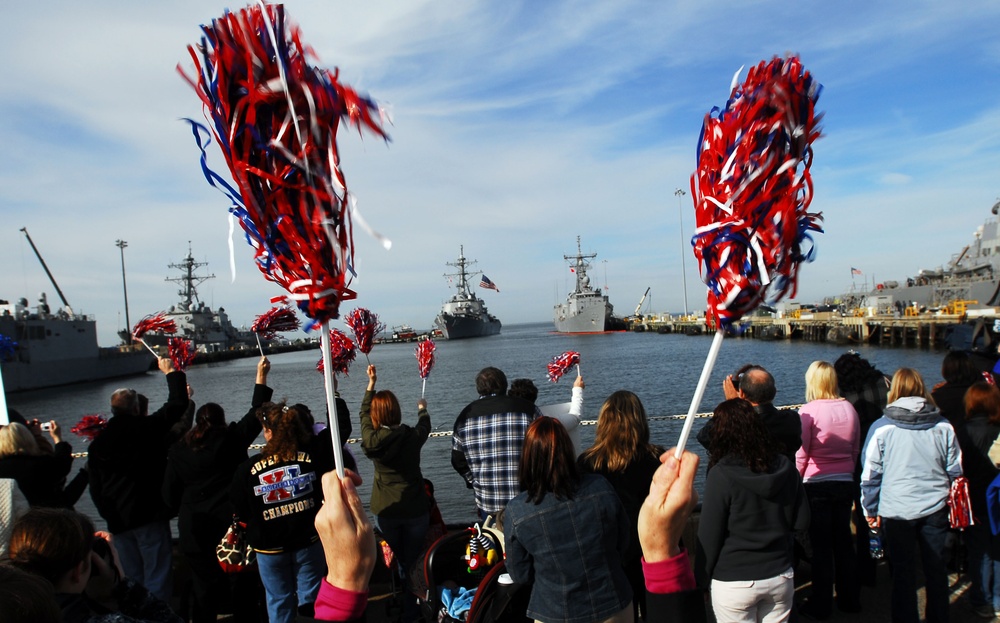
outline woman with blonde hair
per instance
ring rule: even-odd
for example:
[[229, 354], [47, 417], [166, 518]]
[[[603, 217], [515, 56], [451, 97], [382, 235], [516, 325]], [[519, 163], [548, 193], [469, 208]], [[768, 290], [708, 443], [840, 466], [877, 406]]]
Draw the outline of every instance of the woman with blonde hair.
[[294, 622], [299, 614], [310, 617], [325, 569], [325, 555], [313, 522], [322, 502], [321, 475], [333, 469], [331, 437], [328, 429], [314, 436], [299, 410], [282, 403], [266, 403], [257, 412], [266, 444], [262, 451], [239, 466], [235, 472], [230, 496], [240, 520], [247, 524], [247, 541], [256, 553], [261, 580], [265, 588], [268, 616], [271, 623]]
[[[74, 491], [63, 491], [73, 461], [71, 445], [62, 440], [60, 426], [51, 420], [49, 432], [54, 444], [54, 450], [50, 454], [41, 450], [34, 434], [29, 427], [16, 422], [0, 427], [0, 478], [13, 478], [32, 507], [71, 507], [82, 493], [83, 487], [74, 485]], [[32, 426], [41, 426], [35, 422]]]
[[811, 515], [809, 534], [813, 548], [811, 596], [799, 607], [802, 614], [822, 621], [832, 614], [834, 584], [836, 588], [836, 601], [839, 611], [853, 613], [860, 612], [860, 586], [854, 569], [856, 556], [851, 531], [851, 512], [855, 495], [854, 472], [860, 446], [860, 424], [858, 415], [851, 403], [840, 395], [835, 367], [826, 361], [814, 361], [805, 374], [807, 403], [799, 411], [802, 427], [802, 445], [795, 455], [797, 469], [802, 477]]
[[949, 599], [947, 574], [949, 518], [948, 500], [952, 481], [962, 475], [961, 455], [954, 428], [941, 414], [928, 392], [918, 371], [901, 367], [893, 376], [884, 415], [872, 425], [865, 443], [861, 488], [861, 500], [869, 527], [884, 531], [883, 544], [892, 569], [891, 609], [893, 621], [914, 622], [919, 620], [914, 572], [916, 551], [919, 547], [925, 579], [927, 623], [945, 623], [948, 618]]
[[[360, 410], [362, 450], [374, 464], [374, 478], [370, 508], [380, 532], [396, 556], [402, 571], [403, 582], [405, 586], [411, 568], [420, 557], [429, 525], [430, 505], [420, 467], [420, 452], [430, 433], [431, 423], [424, 398], [417, 401], [418, 421], [415, 429], [403, 423], [401, 409], [395, 394], [387, 390], [375, 392], [377, 373], [375, 366], [369, 365], [367, 369], [369, 381]], [[419, 618], [419, 608], [410, 590], [404, 590], [403, 622], [408, 623]]]
[[647, 414], [639, 397], [630, 391], [620, 390], [610, 395], [600, 408], [594, 442], [578, 459], [578, 467], [582, 473], [594, 473], [604, 476], [616, 491], [628, 515], [631, 538], [622, 555], [622, 563], [633, 592], [634, 617], [645, 616], [645, 593], [637, 526], [640, 508], [648, 493], [653, 476], [660, 464], [659, 458], [665, 450], [651, 443]]

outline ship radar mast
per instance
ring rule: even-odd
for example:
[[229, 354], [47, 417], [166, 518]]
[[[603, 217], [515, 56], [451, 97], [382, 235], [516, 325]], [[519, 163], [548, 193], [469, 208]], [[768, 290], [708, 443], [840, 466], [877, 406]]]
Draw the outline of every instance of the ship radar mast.
[[590, 280], [587, 274], [590, 264], [587, 260], [596, 258], [597, 253], [585, 254], [582, 253], [580, 236], [578, 234], [577, 239], [578, 253], [574, 256], [568, 255], [564, 255], [564, 259], [570, 263], [570, 267], [574, 270], [576, 277], [576, 292], [579, 293], [591, 291]]
[[467, 260], [464, 255], [464, 245], [460, 245], [460, 255], [456, 262], [446, 262], [446, 265], [453, 266], [458, 269], [458, 273], [445, 273], [444, 277], [449, 278], [454, 277], [458, 278], [457, 288], [458, 296], [471, 299], [476, 297], [468, 287], [468, 277], [480, 274], [480, 271], [467, 271], [466, 267], [478, 262], [475, 260]]
[[197, 293], [196, 286], [209, 279], [216, 278], [214, 274], [202, 276], [194, 274], [197, 269], [207, 265], [207, 262], [196, 262], [193, 257], [189, 240], [189, 251], [187, 257], [180, 263], [167, 264], [169, 268], [175, 268], [181, 270], [183, 274], [179, 277], [166, 277], [166, 281], [179, 283], [182, 287], [177, 291], [181, 298], [179, 305], [181, 311], [191, 311], [195, 309], [194, 302], [201, 302]]

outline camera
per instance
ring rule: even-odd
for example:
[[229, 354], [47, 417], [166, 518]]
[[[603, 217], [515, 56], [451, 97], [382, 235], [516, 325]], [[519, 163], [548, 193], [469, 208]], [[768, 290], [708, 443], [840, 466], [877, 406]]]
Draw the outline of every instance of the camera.
[[40, 427], [43, 432], [49, 432], [52, 430], [52, 426], [51, 422], [43, 422], [45, 423], [41, 423]]
[[[94, 540], [92, 544], [92, 551], [97, 554], [109, 569], [112, 577], [117, 582], [119, 578], [117, 568], [114, 561], [114, 555], [108, 541], [98, 536]], [[90, 575], [94, 576], [99, 574], [97, 566], [92, 566]]]

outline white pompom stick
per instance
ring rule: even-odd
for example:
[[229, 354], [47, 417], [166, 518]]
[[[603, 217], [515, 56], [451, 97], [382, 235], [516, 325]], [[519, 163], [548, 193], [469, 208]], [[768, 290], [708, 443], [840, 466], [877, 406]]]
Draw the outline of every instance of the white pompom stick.
[[694, 416], [698, 410], [721, 347], [724, 336], [724, 331], [720, 327], [715, 334], [691, 403], [676, 447], [675, 458], [680, 460], [694, 422]]
[[333, 371], [329, 325], [329, 321], [324, 321], [322, 327], [321, 348], [324, 367], [324, 378], [328, 412], [328, 424], [331, 434], [336, 471], [340, 478], [344, 478], [344, 469], [342, 447], [336, 410], [335, 395], [335, 381]]

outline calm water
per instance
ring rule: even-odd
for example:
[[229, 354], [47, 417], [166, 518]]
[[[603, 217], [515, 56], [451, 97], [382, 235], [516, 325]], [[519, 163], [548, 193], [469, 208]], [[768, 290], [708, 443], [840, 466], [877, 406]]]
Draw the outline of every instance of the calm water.
[[[481, 339], [437, 342], [436, 363], [427, 380], [425, 395], [435, 431], [450, 431], [458, 412], [476, 396], [474, 380], [479, 369], [491, 365], [501, 368], [509, 378], [531, 378], [540, 389], [538, 405], [569, 401], [572, 376], [553, 384], [547, 380], [546, 365], [552, 357], [570, 349], [581, 353], [581, 371], [586, 382], [584, 420], [595, 420], [603, 399], [618, 388], [633, 391], [641, 398], [650, 416], [686, 414], [712, 338], [697, 336], [620, 333], [596, 335], [568, 335], [551, 333], [551, 323], [505, 326], [501, 335]], [[813, 360], [833, 361], [847, 349], [819, 343], [731, 339], [725, 340], [699, 411], [709, 411], [722, 399], [721, 380], [744, 363], [753, 362], [767, 367], [775, 377], [778, 389], [776, 404], [796, 404], [804, 401], [804, 372]], [[166, 399], [166, 383], [158, 372], [131, 379], [10, 395], [7, 403], [29, 418], [58, 420], [75, 451], [86, 450], [85, 442], [68, 431], [84, 414], [107, 413], [108, 397], [117, 387], [129, 386], [148, 396], [154, 409]], [[240, 418], [249, 406], [257, 359], [250, 358], [190, 368], [187, 375], [197, 403], [218, 402], [231, 418]], [[421, 457], [424, 475], [435, 483], [437, 500], [448, 523], [473, 520], [475, 513], [473, 494], [450, 466], [450, 436], [429, 439]], [[318, 350], [274, 355], [268, 384], [275, 389], [274, 398], [309, 404], [316, 413], [322, 412], [325, 399], [322, 375], [314, 370], [320, 355]], [[412, 343], [376, 345], [369, 357], [378, 368], [380, 389], [391, 389], [400, 400], [406, 422], [414, 423], [421, 385]], [[919, 370], [931, 385], [940, 379], [940, 365], [944, 352], [859, 346], [854, 348], [886, 374], [904, 365]], [[364, 355], [360, 355], [349, 377], [340, 379], [338, 388], [356, 416], [367, 382]], [[668, 448], [676, 443], [681, 425], [679, 421], [651, 421], [653, 441]], [[361, 497], [368, 501], [372, 469], [357, 445], [352, 445], [364, 480]], [[86, 492], [76, 508], [98, 519]], [[584, 426], [582, 435], [585, 446], [593, 440], [594, 426]], [[693, 438], [703, 421], [696, 422], [690, 450], [702, 451]], [[355, 419], [354, 437], [360, 432]]]

